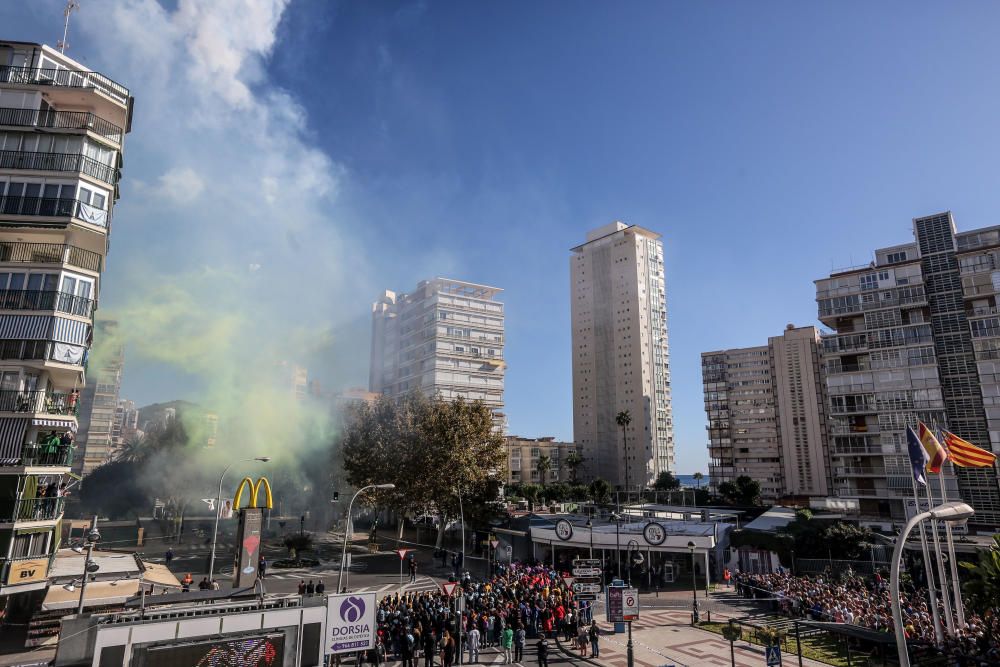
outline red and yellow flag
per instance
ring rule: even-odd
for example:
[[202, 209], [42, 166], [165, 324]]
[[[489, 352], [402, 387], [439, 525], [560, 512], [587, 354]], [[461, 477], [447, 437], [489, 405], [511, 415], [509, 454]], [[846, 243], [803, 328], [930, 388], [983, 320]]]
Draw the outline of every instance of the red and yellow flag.
[[919, 428], [918, 435], [920, 441], [928, 455], [927, 471], [931, 473], [940, 473], [942, 464], [948, 459], [948, 452], [940, 443], [929, 428], [923, 422], [918, 423]]
[[989, 467], [993, 465], [997, 458], [995, 454], [978, 447], [959, 437], [947, 431], [944, 431], [944, 439], [949, 453], [949, 457], [954, 465], [962, 467]]

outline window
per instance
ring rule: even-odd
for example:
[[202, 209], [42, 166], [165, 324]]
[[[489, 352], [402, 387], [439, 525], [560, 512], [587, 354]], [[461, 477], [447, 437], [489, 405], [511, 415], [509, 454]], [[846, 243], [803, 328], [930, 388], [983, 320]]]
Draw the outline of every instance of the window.
[[904, 251], [899, 251], [901, 252], [888, 253], [887, 258], [887, 263], [891, 264], [898, 263], [906, 261], [907, 257], [907, 253]]

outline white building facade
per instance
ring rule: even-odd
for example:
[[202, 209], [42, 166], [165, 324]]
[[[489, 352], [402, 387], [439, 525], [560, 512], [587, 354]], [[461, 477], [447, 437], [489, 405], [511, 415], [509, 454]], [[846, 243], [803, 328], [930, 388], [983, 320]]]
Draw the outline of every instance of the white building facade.
[[0, 607], [4, 597], [45, 587], [48, 568], [57, 545], [64, 501], [55, 494], [74, 463], [68, 435], [60, 446], [53, 445], [60, 437], [78, 431], [77, 416], [103, 271], [114, 204], [118, 197], [124, 135], [130, 130], [133, 99], [125, 87], [46, 46], [32, 43], [0, 41], [0, 384]]
[[[602, 478], [619, 488], [639, 489], [651, 483], [661, 472], [674, 470], [674, 446], [670, 378], [666, 298], [662, 242], [658, 233], [617, 222], [589, 232], [585, 243], [572, 249], [570, 261], [574, 420], [574, 438], [584, 458], [580, 479]], [[627, 410], [631, 418], [623, 439], [622, 427], [617, 424], [615, 415]]]
[[504, 305], [496, 299], [501, 289], [458, 280], [436, 278], [420, 282], [411, 293], [399, 294], [387, 290], [373, 306], [373, 322], [369, 390], [390, 397], [398, 397], [414, 391], [446, 400], [464, 399], [468, 401], [480, 400], [497, 414], [498, 425], [505, 425], [504, 404]]

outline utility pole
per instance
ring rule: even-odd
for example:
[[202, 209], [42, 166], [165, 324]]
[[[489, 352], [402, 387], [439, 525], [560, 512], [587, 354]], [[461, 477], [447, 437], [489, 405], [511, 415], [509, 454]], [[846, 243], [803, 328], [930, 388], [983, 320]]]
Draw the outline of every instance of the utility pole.
[[78, 0], [67, 0], [67, 4], [64, 10], [64, 30], [62, 39], [57, 42], [60, 52], [64, 54], [68, 44], [67, 40], [69, 23], [72, 12], [81, 9]]
[[81, 584], [77, 614], [82, 615], [84, 610], [85, 598], [85, 591], [93, 563], [92, 558], [93, 549], [102, 537], [97, 529], [98, 516], [94, 516], [92, 520], [91, 526], [86, 536], [86, 541], [87, 549], [84, 563], [83, 576]]

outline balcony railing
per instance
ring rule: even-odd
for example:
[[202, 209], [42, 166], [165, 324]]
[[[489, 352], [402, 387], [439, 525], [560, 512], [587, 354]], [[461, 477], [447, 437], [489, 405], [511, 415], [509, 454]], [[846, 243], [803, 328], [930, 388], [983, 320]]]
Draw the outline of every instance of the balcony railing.
[[59, 497], [46, 498], [24, 499], [5, 503], [0, 506], [0, 522], [18, 522], [52, 520], [56, 519], [62, 514], [63, 504], [63, 499]]
[[117, 185], [120, 173], [117, 168], [105, 164], [81, 154], [73, 153], [57, 153], [22, 151], [6, 151], [0, 151], [0, 168], [9, 169], [74, 172], [82, 173], [112, 185]]
[[56, 217], [75, 217], [95, 225], [106, 227], [108, 219], [107, 211], [90, 205], [82, 201], [70, 198], [28, 197], [23, 196], [2, 196], [0, 200], [0, 214], [10, 215]]
[[46, 68], [7, 66], [0, 66], [0, 83], [43, 85], [95, 89], [124, 105], [128, 103], [129, 93], [127, 88], [98, 72], [57, 68]]
[[13, 467], [37, 467], [48, 466], [64, 467], [72, 465], [73, 446], [61, 446], [54, 447], [43, 444], [27, 443], [22, 446], [19, 456], [6, 459], [0, 459], [0, 466]]
[[47, 392], [43, 390], [0, 390], [0, 412], [29, 413], [40, 413], [58, 415], [75, 415], [78, 401], [76, 393], [64, 392]]
[[89, 130], [103, 137], [120, 144], [122, 140], [124, 132], [122, 128], [90, 112], [74, 111], [61, 111], [0, 107], [0, 125], [5, 126]]
[[91, 318], [93, 313], [95, 304], [94, 300], [59, 291], [21, 290], [0, 290], [0, 309], [11, 310], [40, 310], [61, 312]]
[[69, 245], [46, 243], [0, 242], [0, 263], [68, 264], [81, 268], [97, 272], [102, 271], [102, 256], [98, 253]]

